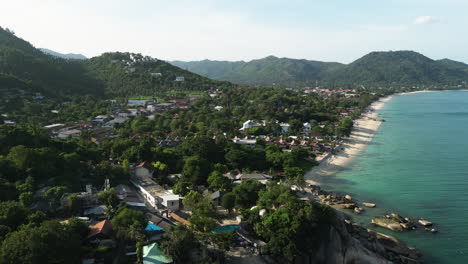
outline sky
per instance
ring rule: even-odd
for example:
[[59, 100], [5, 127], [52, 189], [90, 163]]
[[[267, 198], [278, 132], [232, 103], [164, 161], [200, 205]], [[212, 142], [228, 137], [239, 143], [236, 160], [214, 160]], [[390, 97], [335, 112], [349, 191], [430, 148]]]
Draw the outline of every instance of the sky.
[[21, 0], [2, 0], [0, 11], [0, 27], [12, 29], [15, 34], [39, 48], [46, 48], [63, 53], [80, 53], [88, 57], [97, 56], [105, 52], [122, 51], [140, 53], [164, 60], [249, 60], [272, 56], [349, 63], [372, 51], [414, 50], [434, 59], [450, 58], [468, 63], [468, 33], [468, 0], [196, 0]]

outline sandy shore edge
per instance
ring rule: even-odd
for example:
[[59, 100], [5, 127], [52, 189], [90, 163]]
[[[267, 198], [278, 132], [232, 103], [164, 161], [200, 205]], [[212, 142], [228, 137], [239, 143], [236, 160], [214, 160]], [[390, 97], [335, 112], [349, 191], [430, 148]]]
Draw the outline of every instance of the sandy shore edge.
[[371, 141], [373, 136], [380, 126], [382, 121], [375, 120], [379, 114], [377, 111], [383, 108], [385, 104], [394, 98], [394, 96], [424, 92], [426, 91], [415, 91], [417, 92], [400, 93], [384, 97], [373, 103], [369, 108], [367, 112], [363, 113], [359, 119], [354, 121], [354, 128], [349, 138], [344, 139], [343, 143], [339, 148], [338, 154], [330, 156], [329, 158], [322, 161], [319, 166], [315, 167], [305, 174], [305, 179], [308, 184], [320, 185], [319, 180], [320, 177], [334, 174], [344, 169], [360, 154]]

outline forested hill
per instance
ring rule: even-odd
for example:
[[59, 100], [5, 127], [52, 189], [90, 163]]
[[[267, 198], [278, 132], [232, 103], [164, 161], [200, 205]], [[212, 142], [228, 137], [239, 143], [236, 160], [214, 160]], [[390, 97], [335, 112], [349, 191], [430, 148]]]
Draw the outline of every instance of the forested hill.
[[247, 62], [241, 61], [232, 62], [226, 61], [212, 61], [208, 60], [187, 62], [179, 61], [171, 61], [172, 64], [207, 77], [219, 80], [225, 80], [236, 83], [254, 85], [288, 85], [292, 86], [308, 84], [315, 84], [316, 81], [324, 79], [327, 73], [345, 66], [341, 63], [313, 61], [301, 59], [279, 58], [274, 56], [270, 56], [265, 58]]
[[82, 60], [87, 59], [85, 55], [79, 54], [69, 53], [65, 54], [54, 51], [49, 49], [43, 48], [39, 48], [43, 53], [58, 57], [66, 59], [78, 59]]
[[383, 86], [398, 85], [402, 86], [415, 85], [455, 85], [468, 80], [468, 65], [447, 59], [436, 61], [416, 52], [410, 51], [373, 52], [349, 64], [332, 63], [284, 58], [270, 56], [263, 59], [246, 62], [209, 61], [209, 60], [189, 62], [173, 61], [174, 65], [217, 80], [227, 80], [235, 83], [261, 85], [304, 86], [314, 84], [318, 80], [320, 84], [337, 85], [376, 85]]
[[[0, 90], [12, 94], [20, 89], [27, 92], [40, 92], [57, 95], [78, 94], [91, 94], [101, 96], [151, 95], [168, 90], [205, 90], [212, 87], [233, 86], [229, 83], [211, 80], [205, 77], [183, 70], [168, 63], [138, 54], [126, 53], [106, 53], [100, 56], [85, 60], [71, 60], [49, 55], [36, 48], [28, 42], [15, 36], [13, 32], [0, 27]], [[184, 77], [184, 81], [176, 81], [176, 77]]]
[[[212, 80], [182, 69], [163, 61], [139, 54], [114, 52], [115, 53], [105, 53], [100, 56], [91, 58], [84, 62], [90, 75], [102, 82], [105, 88], [106, 94], [123, 96], [128, 95], [153, 95], [162, 91], [173, 90], [206, 90], [214, 87], [220, 88], [224, 86], [232, 86], [231, 83]], [[183, 77], [183, 80], [176, 81], [177, 77]]]
[[325, 81], [334, 83], [343, 84], [382, 85], [382, 86], [391, 85], [456, 85], [464, 81], [468, 81], [468, 74], [466, 71], [452, 67], [440, 61], [436, 61], [416, 52], [410, 51], [398, 51], [394, 52], [373, 52], [330, 74], [326, 77]]

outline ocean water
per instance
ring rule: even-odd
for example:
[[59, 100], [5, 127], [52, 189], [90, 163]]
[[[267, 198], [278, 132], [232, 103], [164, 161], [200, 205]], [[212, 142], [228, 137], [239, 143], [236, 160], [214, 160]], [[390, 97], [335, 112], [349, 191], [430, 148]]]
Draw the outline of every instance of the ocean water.
[[426, 263], [468, 263], [468, 91], [443, 91], [396, 96], [378, 111], [385, 120], [366, 149], [347, 169], [329, 177], [322, 177], [323, 189], [349, 194], [359, 201], [375, 202], [379, 206], [374, 209], [368, 208], [362, 216], [354, 216], [354, 221], [367, 226], [373, 216], [395, 211], [405, 217], [422, 217], [435, 223], [439, 233], [434, 234], [421, 230], [404, 233], [396, 233], [377, 228], [377, 230], [400, 238], [410, 246], [416, 246], [424, 253]]

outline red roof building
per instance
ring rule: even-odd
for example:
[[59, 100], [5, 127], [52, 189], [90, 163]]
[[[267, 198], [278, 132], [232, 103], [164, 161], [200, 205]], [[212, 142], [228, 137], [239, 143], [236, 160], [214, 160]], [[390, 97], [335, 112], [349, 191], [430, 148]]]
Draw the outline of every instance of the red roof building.
[[111, 222], [108, 220], [104, 220], [92, 226], [90, 226], [90, 231], [87, 237], [87, 239], [92, 239], [96, 238], [101, 239], [106, 239], [111, 237], [113, 230]]

